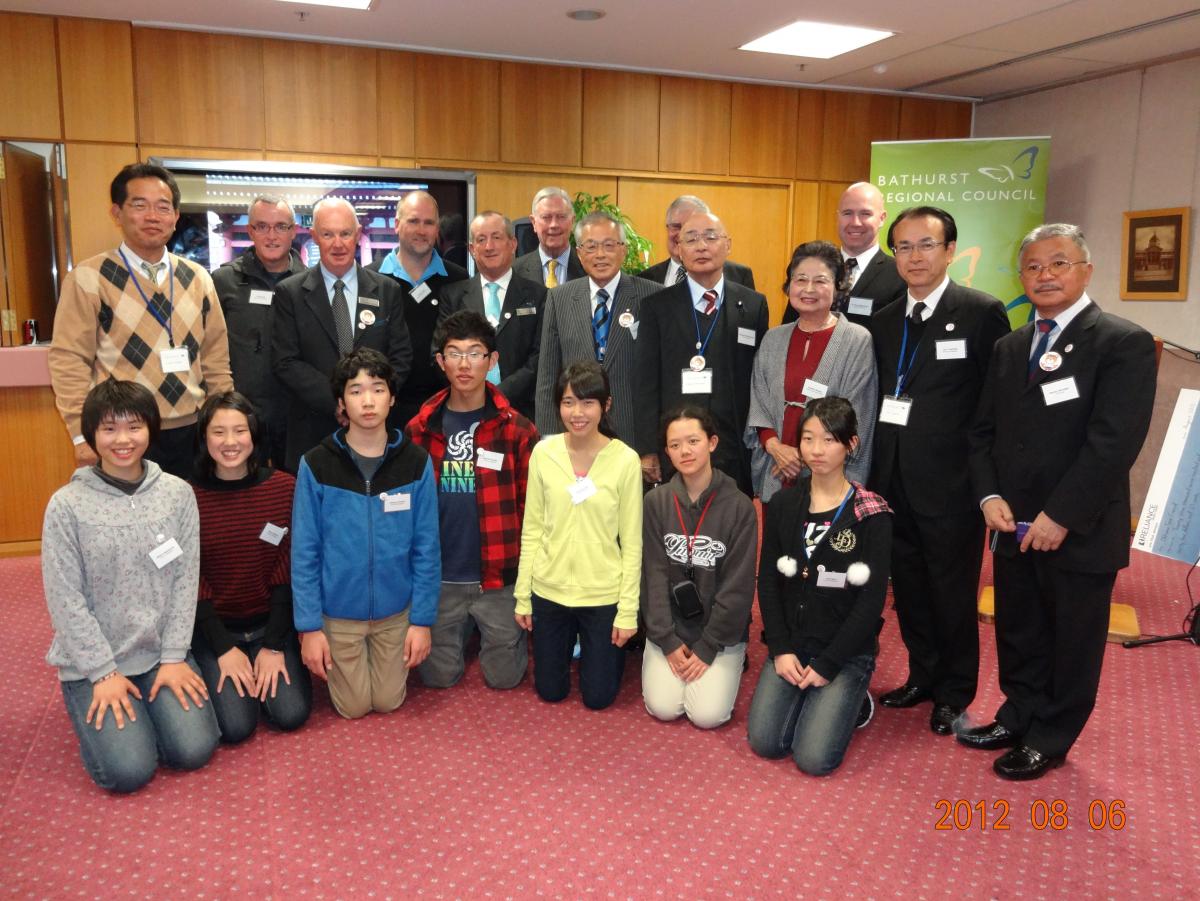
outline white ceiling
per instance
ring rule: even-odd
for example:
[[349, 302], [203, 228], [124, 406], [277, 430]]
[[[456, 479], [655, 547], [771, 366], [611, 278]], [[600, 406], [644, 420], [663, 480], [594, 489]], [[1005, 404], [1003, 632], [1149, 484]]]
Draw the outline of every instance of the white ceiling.
[[[0, 0], [0, 9], [122, 20], [143, 24], [360, 44], [384, 47], [809, 86], [907, 92], [987, 100], [1170, 57], [1200, 53], [1200, 13], [1195, 0], [1075, 0], [1056, 4], [1031, 0], [949, 3], [944, 0], [870, 1], [840, 9], [828, 0], [513, 0], [485, 3], [468, 0], [375, 0], [373, 10], [360, 12], [262, 0]], [[802, 19], [829, 21], [896, 31], [893, 37], [831, 60], [811, 60], [739, 51], [736, 47], [777, 27]], [[595, 22], [575, 22], [564, 14], [577, 7], [603, 9], [607, 16]]]

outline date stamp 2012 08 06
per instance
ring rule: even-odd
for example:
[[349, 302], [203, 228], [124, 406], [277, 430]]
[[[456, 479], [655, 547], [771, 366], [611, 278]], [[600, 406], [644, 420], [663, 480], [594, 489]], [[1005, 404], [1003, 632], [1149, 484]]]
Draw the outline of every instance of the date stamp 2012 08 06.
[[[934, 824], [935, 831], [1009, 831], [1012, 827], [1009, 821], [1012, 810], [1011, 802], [1004, 799], [970, 801], [963, 799], [954, 800], [938, 799], [933, 806], [935, 812], [941, 811]], [[1067, 829], [1071, 821], [1068, 803], [1061, 799], [1046, 800], [1037, 798], [1030, 804], [1029, 823], [1037, 831], [1051, 830], [1060, 831]], [[1121, 798], [1108, 801], [1096, 799], [1089, 804], [1087, 812], [1088, 827], [1094, 831], [1106, 830], [1121, 831], [1128, 825], [1125, 803]]]

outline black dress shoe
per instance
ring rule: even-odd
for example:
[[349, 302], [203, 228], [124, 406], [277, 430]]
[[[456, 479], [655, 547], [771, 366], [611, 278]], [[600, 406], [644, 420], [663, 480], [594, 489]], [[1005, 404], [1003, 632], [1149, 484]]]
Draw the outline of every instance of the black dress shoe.
[[964, 712], [964, 708], [943, 704], [935, 704], [930, 720], [930, 728], [936, 735], [950, 735], [953, 731], [953, 724]]
[[883, 706], [894, 708], [908, 708], [932, 698], [931, 692], [927, 688], [909, 683], [905, 684], [880, 696], [879, 701]]
[[1012, 747], [1018, 744], [1018, 736], [997, 721], [988, 725], [969, 728], [958, 733], [957, 741], [967, 747], [984, 750], [992, 750]]
[[1065, 756], [1051, 756], [1045, 755], [1026, 745], [1019, 745], [996, 760], [993, 765], [994, 772], [1001, 778], [1017, 781], [1037, 779], [1049, 770], [1061, 766], [1065, 761]]

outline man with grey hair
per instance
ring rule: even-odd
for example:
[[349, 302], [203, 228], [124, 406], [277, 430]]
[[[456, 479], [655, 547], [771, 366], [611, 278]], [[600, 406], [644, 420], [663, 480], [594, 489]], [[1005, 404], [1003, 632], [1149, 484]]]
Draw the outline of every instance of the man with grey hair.
[[262, 429], [262, 438], [256, 450], [261, 461], [281, 468], [285, 463], [287, 396], [271, 367], [271, 352], [274, 288], [284, 278], [304, 270], [304, 264], [294, 246], [296, 224], [293, 209], [284, 197], [261, 193], [253, 199], [247, 209], [247, 230], [252, 244], [242, 254], [217, 269], [212, 276], [228, 329], [231, 366], [235, 388], [250, 399], [258, 411]]
[[571, 363], [595, 360], [602, 364], [609, 378], [612, 400], [610, 419], [619, 438], [632, 448], [634, 435], [635, 383], [635, 354], [642, 300], [657, 290], [651, 282], [622, 274], [621, 269], [626, 253], [624, 225], [607, 213], [598, 211], [587, 214], [575, 227], [576, 244], [586, 276], [549, 290], [545, 304], [536, 391], [536, 424], [541, 435], [555, 434], [563, 430], [554, 396], [554, 386], [562, 369]]
[[576, 251], [569, 246], [574, 216], [572, 198], [560, 187], [548, 186], [541, 189], [534, 195], [531, 213], [531, 222], [539, 240], [539, 248], [516, 259], [513, 265], [514, 273], [526, 279], [544, 284], [548, 289], [583, 276], [585, 272]]
[[1086, 292], [1093, 269], [1083, 233], [1074, 225], [1052, 224], [1035, 228], [1022, 242], [1019, 254], [1020, 277], [1037, 319], [996, 341], [970, 437], [969, 466], [972, 485], [994, 539], [995, 624], [1000, 686], [1006, 698], [990, 724], [959, 732], [960, 743], [982, 750], [1010, 749], [992, 764], [997, 776], [1011, 780], [1033, 779], [1062, 764], [1095, 705], [1107, 633], [1111, 595], [1118, 570], [1129, 564], [1130, 520], [1129, 472], [1147, 435], [1157, 384], [1153, 337], [1141, 327], [1101, 310]]
[[468, 275], [465, 269], [442, 258], [437, 249], [439, 230], [439, 209], [436, 199], [424, 189], [408, 192], [397, 205], [395, 223], [398, 246], [382, 258], [372, 262], [367, 268], [390, 278], [401, 288], [404, 304], [404, 314], [414, 353], [410, 374], [395, 398], [395, 417], [402, 428], [416, 414], [425, 400], [445, 387], [446, 380], [433, 358], [432, 343], [433, 333], [443, 309], [443, 292], [447, 286], [467, 279]]
[[469, 249], [478, 273], [476, 277], [446, 286], [441, 318], [466, 308], [485, 316], [496, 329], [498, 359], [487, 377], [519, 412], [532, 421], [534, 417], [534, 393], [539, 360], [539, 349], [546, 289], [541, 283], [522, 278], [513, 272], [513, 261], [516, 245], [512, 223], [506, 216], [494, 210], [485, 210], [474, 217], [469, 226]]
[[[679, 242], [679, 235], [684, 222], [697, 213], [709, 213], [710, 209], [705, 201], [694, 195], [682, 195], [674, 199], [666, 210], [666, 222], [668, 259], [642, 270], [637, 276], [668, 287], [684, 280], [687, 274], [681, 262]], [[746, 286], [751, 289], [755, 288], [753, 273], [749, 267], [727, 260], [724, 265], [724, 277], [728, 281]]]
[[[314, 206], [311, 233], [321, 255], [318, 264], [285, 279], [275, 288], [272, 357], [275, 374], [289, 394], [285, 469], [295, 473], [302, 455], [346, 422], [331, 388], [330, 377], [339, 358], [354, 349], [368, 347], [383, 353], [395, 369], [401, 385], [408, 377], [413, 357], [400, 289], [392, 280], [358, 264], [361, 229], [354, 206], [341, 197], [325, 197]], [[389, 417], [389, 426], [400, 427], [394, 409]]]

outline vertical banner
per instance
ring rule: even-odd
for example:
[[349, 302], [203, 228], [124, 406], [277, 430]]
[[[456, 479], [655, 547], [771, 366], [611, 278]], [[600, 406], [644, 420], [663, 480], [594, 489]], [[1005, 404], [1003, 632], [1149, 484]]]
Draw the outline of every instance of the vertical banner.
[[1048, 137], [1020, 138], [944, 140], [911, 142], [878, 142], [872, 144], [871, 182], [882, 192], [889, 222], [907, 207], [927, 205], [946, 209], [955, 219], [958, 232], [956, 255], [948, 273], [956, 282], [991, 294], [1005, 303], [1013, 328], [1032, 320], [1032, 307], [1018, 279], [1016, 254], [1023, 236], [1043, 221], [1050, 141]]
[[1200, 420], [1197, 416], [1200, 405], [1200, 390], [1181, 389], [1163, 443], [1132, 544], [1133, 548], [1188, 563], [1195, 563], [1200, 554]]

